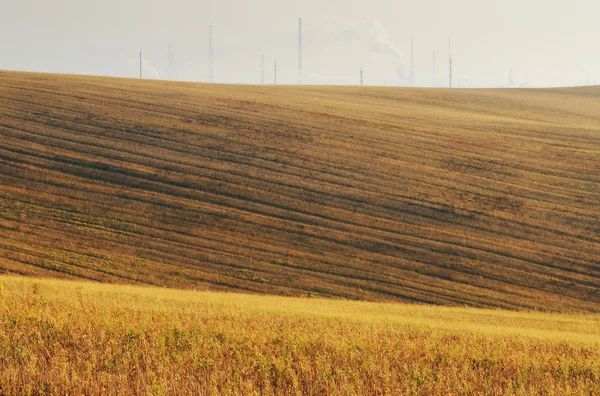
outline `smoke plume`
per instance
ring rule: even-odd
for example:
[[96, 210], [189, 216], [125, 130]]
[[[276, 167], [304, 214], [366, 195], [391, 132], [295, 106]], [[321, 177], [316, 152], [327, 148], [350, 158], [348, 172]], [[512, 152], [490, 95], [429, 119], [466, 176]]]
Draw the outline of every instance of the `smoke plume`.
[[375, 16], [372, 21], [372, 24], [369, 36], [369, 47], [371, 51], [375, 54], [386, 54], [391, 55], [397, 58], [402, 62], [402, 55], [401, 53], [390, 39], [387, 32], [379, 20]]

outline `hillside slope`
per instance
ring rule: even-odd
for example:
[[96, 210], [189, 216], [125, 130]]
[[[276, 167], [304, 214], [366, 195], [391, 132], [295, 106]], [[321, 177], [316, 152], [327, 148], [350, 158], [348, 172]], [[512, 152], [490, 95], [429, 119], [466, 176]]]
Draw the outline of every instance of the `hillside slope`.
[[39, 276], [81, 278], [110, 282], [297, 295], [315, 294], [367, 300], [390, 300], [456, 305], [566, 311], [600, 311], [600, 91], [599, 87], [553, 90], [435, 90], [341, 87], [226, 86], [0, 72], [0, 272]]

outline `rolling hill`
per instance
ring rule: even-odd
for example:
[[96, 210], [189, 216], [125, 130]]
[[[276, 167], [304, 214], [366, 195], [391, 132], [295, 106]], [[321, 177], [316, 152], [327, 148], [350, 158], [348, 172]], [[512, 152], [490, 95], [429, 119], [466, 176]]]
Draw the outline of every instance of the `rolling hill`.
[[600, 87], [539, 90], [439, 90], [356, 87], [231, 86], [8, 72], [0, 72], [0, 272], [38, 277], [78, 278], [113, 283], [136, 283], [179, 288], [293, 295], [333, 296], [354, 299], [517, 309], [600, 312]]

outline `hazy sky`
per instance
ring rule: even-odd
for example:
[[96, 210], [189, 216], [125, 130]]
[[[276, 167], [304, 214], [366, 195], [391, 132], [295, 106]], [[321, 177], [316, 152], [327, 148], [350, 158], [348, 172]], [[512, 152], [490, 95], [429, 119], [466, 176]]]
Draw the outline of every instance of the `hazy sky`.
[[499, 86], [508, 84], [510, 67], [515, 83], [536, 86], [561, 86], [600, 82], [600, 0], [373, 0], [129, 0], [0, 0], [0, 69], [37, 71], [134, 77], [138, 76], [139, 50], [143, 51], [145, 77], [166, 78], [168, 44], [174, 44], [177, 79], [189, 81], [207, 81], [209, 77], [208, 56], [208, 26], [211, 20], [215, 27], [215, 75], [218, 82], [261, 83], [261, 53], [265, 56], [267, 82], [273, 82], [273, 60], [278, 61], [278, 83], [294, 83], [298, 82], [298, 17], [304, 18], [304, 82], [316, 84], [359, 84], [360, 68], [364, 67], [364, 82], [370, 85], [397, 84], [397, 67], [402, 63], [410, 70], [410, 36], [414, 35], [416, 85], [431, 86], [433, 81], [433, 50], [437, 51], [437, 76], [439, 86], [448, 84], [448, 37], [452, 37], [455, 81], [463, 86]]

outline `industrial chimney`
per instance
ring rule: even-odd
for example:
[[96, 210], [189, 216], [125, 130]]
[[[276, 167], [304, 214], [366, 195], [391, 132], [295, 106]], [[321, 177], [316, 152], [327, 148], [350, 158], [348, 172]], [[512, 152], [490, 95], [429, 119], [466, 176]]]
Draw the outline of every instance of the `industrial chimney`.
[[412, 35], [411, 36], [411, 56], [410, 75], [410, 86], [414, 87], [415, 85], [415, 78], [414, 59], [414, 39]]
[[436, 61], [436, 51], [433, 51], [433, 83], [432, 85], [435, 89], [436, 85], [436, 66], [437, 68]]
[[264, 54], [261, 54], [261, 84], [264, 85], [265, 83], [265, 61]]
[[302, 18], [299, 18], [298, 33], [298, 81], [300, 85], [303, 83], [303, 56], [302, 25]]
[[214, 59], [214, 27], [211, 22], [209, 25], [209, 80], [212, 84], [215, 80]]
[[451, 43], [451, 38], [449, 38], [449, 87], [452, 88], [453, 66], [452, 50]]

